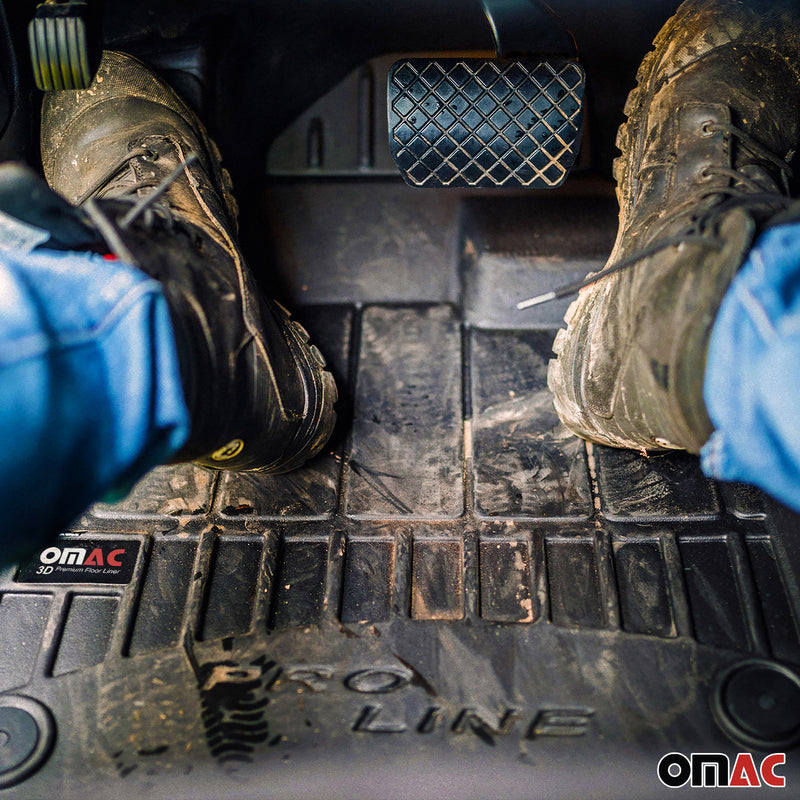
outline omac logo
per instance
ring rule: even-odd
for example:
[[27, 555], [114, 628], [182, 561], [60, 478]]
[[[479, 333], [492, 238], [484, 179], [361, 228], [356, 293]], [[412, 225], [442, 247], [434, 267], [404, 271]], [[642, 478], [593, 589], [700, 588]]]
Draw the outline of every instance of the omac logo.
[[782, 788], [786, 786], [786, 778], [775, 771], [786, 762], [785, 753], [773, 753], [763, 758], [758, 766], [751, 753], [739, 753], [732, 765], [728, 756], [720, 753], [693, 753], [689, 756], [676, 752], [663, 755], [658, 764], [657, 771], [660, 782], [670, 788], [679, 788], [688, 785], [699, 788], [718, 787], [766, 787]]
[[82, 539], [78, 541], [63, 542], [41, 549], [27, 564], [22, 566], [16, 580], [27, 583], [81, 583], [124, 584], [130, 582], [136, 565], [141, 544], [138, 539]]
[[80, 565], [102, 567], [102, 566], [121, 567], [123, 562], [119, 558], [125, 554], [125, 548], [116, 548], [104, 554], [103, 549], [97, 546], [91, 549], [80, 547], [57, 547], [53, 546], [42, 551], [39, 556], [40, 563], [49, 566], [56, 564], [65, 565]]

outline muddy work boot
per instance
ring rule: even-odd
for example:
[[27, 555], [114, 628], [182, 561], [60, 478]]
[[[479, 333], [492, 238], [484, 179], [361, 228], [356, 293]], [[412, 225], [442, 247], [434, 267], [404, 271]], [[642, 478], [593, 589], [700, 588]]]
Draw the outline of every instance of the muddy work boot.
[[317, 348], [309, 343], [305, 330], [279, 305], [262, 299], [235, 240], [236, 209], [217, 149], [196, 117], [169, 87], [140, 62], [122, 53], [106, 52], [90, 89], [47, 94], [42, 113], [42, 155], [45, 175], [51, 187], [84, 210], [105, 241], [110, 252], [161, 281], [170, 307], [191, 427], [190, 439], [174, 460], [192, 460], [212, 468], [285, 472], [297, 467], [323, 447], [334, 425], [335, 385]]
[[747, 255], [756, 234], [787, 205], [789, 163], [797, 147], [800, 118], [800, 14], [794, 1], [687, 0], [662, 30], [638, 72], [638, 87], [630, 94], [625, 109], [628, 119], [619, 132], [617, 142], [622, 154], [615, 163], [620, 216], [619, 235], [606, 269], [621, 268], [584, 288], [564, 316], [568, 327], [557, 334], [548, 379], [557, 410], [565, 424], [579, 436], [608, 445], [641, 449], [684, 449], [697, 453], [713, 431], [702, 397], [707, 346], [715, 316], [726, 289]]

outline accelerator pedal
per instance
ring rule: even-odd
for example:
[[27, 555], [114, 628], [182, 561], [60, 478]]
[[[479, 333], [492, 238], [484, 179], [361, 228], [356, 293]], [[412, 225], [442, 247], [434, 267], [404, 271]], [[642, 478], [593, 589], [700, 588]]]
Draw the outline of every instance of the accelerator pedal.
[[389, 71], [387, 101], [390, 151], [407, 184], [417, 187], [558, 187], [566, 178], [579, 152], [583, 117], [585, 74], [575, 56], [574, 41], [554, 14], [543, 3], [527, 0], [483, 0], [483, 6], [492, 32], [497, 58], [406, 58], [395, 63]]
[[98, 60], [90, 49], [90, 11], [87, 3], [76, 0], [48, 0], [36, 7], [35, 15], [28, 27], [28, 36], [34, 77], [37, 88], [44, 91], [85, 89], [90, 86]]

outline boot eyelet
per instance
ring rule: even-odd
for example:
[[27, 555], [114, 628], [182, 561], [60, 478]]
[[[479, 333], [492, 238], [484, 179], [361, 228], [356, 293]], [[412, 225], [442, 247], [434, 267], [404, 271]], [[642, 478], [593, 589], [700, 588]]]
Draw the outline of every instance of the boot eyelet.
[[679, 447], [664, 437], [656, 436], [652, 437], [652, 441], [659, 447], [666, 449], [680, 449]]
[[707, 138], [713, 135], [716, 131], [711, 128], [711, 125], [714, 123], [710, 120], [706, 120], [701, 124], [700, 129], [702, 137]]

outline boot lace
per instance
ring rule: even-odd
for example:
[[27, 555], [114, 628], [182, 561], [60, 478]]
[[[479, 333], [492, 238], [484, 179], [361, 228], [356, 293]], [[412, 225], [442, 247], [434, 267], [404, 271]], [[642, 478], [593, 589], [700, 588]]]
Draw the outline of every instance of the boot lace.
[[[151, 149], [142, 147], [133, 149], [117, 161], [79, 200], [77, 205], [82, 206], [97, 229], [116, 255], [131, 265], [136, 265], [137, 261], [119, 234], [119, 230], [125, 230], [134, 220], [143, 215], [142, 223], [147, 228], [151, 228], [155, 221], [156, 215], [166, 221], [169, 227], [174, 221], [167, 204], [158, 202], [169, 187], [198, 157], [196, 153], [190, 153], [166, 176], [158, 181], [152, 178], [142, 179], [127, 187], [114, 198], [131, 204], [130, 208], [112, 223], [105, 212], [96, 201], [96, 195], [105, 187], [135, 158], [147, 157], [155, 160], [159, 156]], [[151, 190], [140, 197], [136, 196], [143, 189]]]
[[[718, 175], [727, 177], [732, 182], [727, 186], [699, 187], [697, 194], [692, 198], [691, 205], [695, 210], [690, 212], [687, 227], [679, 234], [662, 238], [636, 253], [584, 278], [518, 303], [515, 308], [522, 310], [571, 295], [611, 274], [627, 269], [664, 250], [690, 243], [718, 250], [724, 249], [724, 242], [718, 235], [718, 222], [729, 212], [736, 207], [761, 212], [768, 208], [774, 215], [788, 208], [792, 202], [788, 194], [792, 171], [787, 161], [775, 154], [747, 133], [731, 124], [706, 122], [701, 127], [701, 136], [709, 136], [719, 132], [739, 140], [742, 146], [755, 156], [755, 160], [736, 168], [721, 166], [707, 166], [699, 173], [703, 179]], [[774, 184], [776, 190], [771, 190], [742, 170], [747, 166], [763, 167], [764, 163], [778, 169], [782, 185]], [[688, 214], [684, 204], [680, 209], [665, 217], [659, 224], [666, 228]]]
[[[152, 178], [142, 178], [127, 186], [120, 192], [114, 195], [114, 199], [131, 202], [132, 206], [126, 213], [117, 220], [118, 227], [124, 230], [138, 217], [144, 214], [143, 221], [146, 226], [153, 225], [153, 214], [157, 213], [168, 222], [171, 222], [171, 217], [165, 204], [158, 202], [173, 182], [183, 173], [185, 169], [197, 160], [197, 153], [189, 153], [168, 175], [160, 179]], [[138, 158], [155, 162], [160, 156], [153, 148], [143, 146], [134, 148], [112, 164], [106, 172], [78, 198], [76, 205], [83, 206], [91, 199], [96, 197], [105, 188], [134, 160]], [[150, 189], [146, 194], [140, 194], [141, 190]]]

